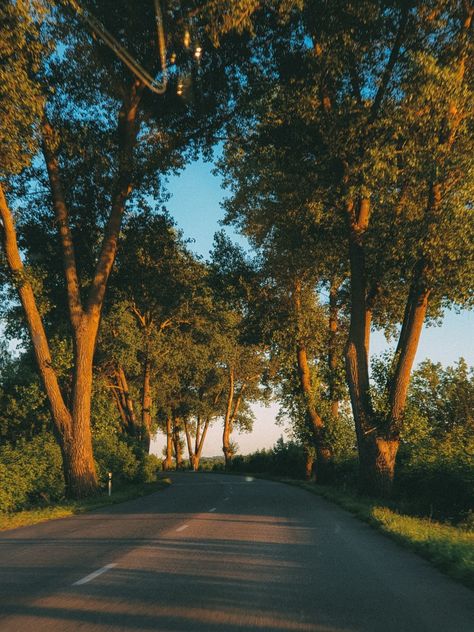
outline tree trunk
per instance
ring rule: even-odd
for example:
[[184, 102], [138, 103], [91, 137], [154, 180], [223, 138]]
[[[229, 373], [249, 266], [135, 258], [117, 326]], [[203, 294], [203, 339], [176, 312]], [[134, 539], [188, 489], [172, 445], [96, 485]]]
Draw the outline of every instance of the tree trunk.
[[328, 351], [329, 387], [329, 392], [331, 416], [336, 419], [339, 413], [339, 399], [338, 376], [338, 364], [339, 358], [337, 341], [338, 333], [338, 312], [337, 295], [338, 287], [336, 283], [331, 283], [329, 298], [329, 328]]
[[351, 304], [349, 333], [345, 351], [346, 373], [356, 430], [359, 458], [359, 483], [361, 490], [367, 493], [379, 495], [389, 495], [392, 487], [396, 454], [399, 440], [386, 434], [379, 436], [379, 422], [374, 411], [370, 394], [369, 369], [369, 348], [371, 321], [371, 310], [367, 302], [368, 293], [366, 275], [364, 237], [368, 225], [370, 209], [369, 199], [362, 199], [356, 216], [352, 202], [348, 202], [350, 272], [351, 278]]
[[98, 323], [83, 315], [81, 324], [75, 333], [75, 362], [73, 380], [72, 411], [74, 440], [64, 452], [66, 456], [65, 467], [67, 488], [72, 498], [84, 497], [92, 493], [95, 489], [97, 484], [92, 447], [92, 439], [90, 422], [93, 369], [93, 361]]
[[194, 471], [194, 460], [195, 454], [193, 450], [191, 433], [188, 424], [187, 419], [183, 420], [185, 431], [185, 433], [188, 451], [190, 468], [191, 467]]
[[[305, 404], [308, 429], [311, 433], [313, 437], [313, 441], [316, 452], [316, 469], [313, 467], [313, 479], [322, 482], [330, 478], [332, 470], [332, 453], [325, 439], [325, 425], [323, 420], [317, 411], [313, 401], [313, 390], [311, 382], [311, 377], [305, 342], [300, 338], [296, 344], [296, 357], [299, 380], [300, 391], [303, 397]], [[297, 321], [301, 320], [301, 282], [297, 281], [295, 285], [293, 297]]]
[[314, 464], [314, 455], [312, 451], [305, 449], [304, 454], [305, 452], [305, 479], [308, 481], [315, 481]]
[[232, 368], [229, 368], [229, 386], [226, 410], [224, 418], [224, 424], [222, 441], [225, 464], [225, 470], [230, 469], [232, 458], [232, 452], [230, 440], [232, 429], [232, 411], [234, 395], [234, 372]]
[[[19, 253], [13, 219], [2, 190], [0, 186], [0, 214], [2, 221], [2, 233], [6, 258], [14, 282], [17, 288], [32, 343], [38, 369], [48, 400], [56, 432], [63, 456], [63, 468], [65, 476], [66, 489], [69, 495], [81, 497], [97, 489], [97, 480], [94, 461], [92, 455], [92, 445], [90, 431], [90, 388], [88, 398], [84, 391], [90, 382], [92, 374], [92, 364], [91, 349], [84, 346], [84, 336], [76, 341], [76, 369], [74, 377], [72, 413], [67, 407], [60, 389], [53, 365], [48, 342], [31, 284], [28, 280]], [[90, 364], [90, 374], [83, 375], [80, 371], [87, 370]]]
[[400, 426], [405, 406], [411, 371], [428, 305], [429, 291], [423, 287], [424, 265], [421, 259], [415, 267], [412, 284], [406, 304], [404, 318], [395, 356], [392, 375], [387, 386], [389, 409], [386, 419], [378, 419], [372, 406], [369, 388], [368, 355], [368, 347], [370, 335], [371, 311], [367, 303], [367, 292], [365, 270], [365, 256], [363, 244], [363, 227], [352, 221], [350, 228], [351, 304], [351, 321], [346, 351], [346, 372], [357, 435], [359, 453], [360, 483], [362, 490], [368, 493], [385, 496], [390, 495], [393, 485], [396, 457], [399, 445]]
[[182, 454], [180, 437], [178, 421], [175, 417], [173, 420], [173, 444], [175, 456], [175, 466], [177, 470], [182, 469]]
[[122, 431], [125, 432], [128, 426], [128, 420], [125, 408], [123, 399], [121, 396], [120, 391], [117, 380], [115, 374], [112, 379], [112, 377], [108, 375], [108, 384], [111, 389], [121, 420]]
[[368, 492], [383, 496], [389, 496], [392, 489], [395, 471], [396, 458], [400, 442], [399, 435], [406, 402], [411, 372], [428, 306], [429, 290], [417, 289], [420, 279], [417, 274], [406, 304], [404, 318], [395, 356], [395, 365], [393, 374], [387, 385], [389, 408], [387, 419], [383, 425], [384, 431], [377, 429], [369, 439], [365, 441], [364, 458], [361, 462], [361, 477], [362, 487]]
[[390, 424], [394, 430], [399, 431], [405, 407], [412, 368], [427, 311], [430, 290], [416, 288], [420, 280], [419, 278], [414, 281], [406, 306], [403, 323], [395, 355], [396, 366], [388, 385], [389, 397]]
[[147, 356], [144, 365], [144, 367], [142, 401], [142, 421], [143, 443], [146, 453], [148, 454], [150, 449], [151, 433], [151, 409], [152, 405], [151, 386], [151, 362]]
[[230, 426], [226, 425], [228, 426], [224, 426], [223, 439], [223, 452], [224, 456], [225, 470], [229, 470], [231, 466], [232, 458], [233, 455], [230, 440], [231, 430]]
[[140, 434], [140, 427], [135, 412], [134, 403], [129, 389], [128, 382], [123, 366], [119, 365], [116, 370], [116, 378], [121, 404], [125, 414], [127, 423], [126, 426], [126, 431], [129, 436], [134, 437], [138, 437]]
[[0, 185], [0, 214], [2, 221], [1, 231], [8, 265], [12, 279], [18, 290], [34, 351], [39, 372], [49, 403], [57, 437], [62, 451], [67, 494], [76, 497], [81, 497], [93, 492], [98, 486], [93, 456], [90, 417], [92, 380], [92, 365], [98, 327], [106, 288], [115, 257], [119, 232], [126, 201], [132, 188], [133, 161], [133, 151], [138, 131], [137, 113], [143, 87], [139, 82], [133, 81], [129, 94], [125, 95], [119, 114], [117, 131], [119, 140], [118, 175], [112, 196], [112, 204], [100, 253], [94, 273], [86, 308], [82, 304], [73, 239], [69, 224], [69, 216], [61, 184], [54, 131], [48, 121], [43, 121], [43, 149], [51, 190], [55, 217], [61, 246], [70, 322], [73, 331], [74, 353], [73, 390], [71, 411], [65, 403], [52, 362], [48, 342], [31, 284], [28, 280], [19, 253], [15, 228], [12, 215]]
[[172, 464], [173, 441], [172, 422], [171, 417], [167, 417], [166, 424], [166, 456], [163, 462], [163, 469], [167, 471], [172, 469]]
[[199, 464], [202, 453], [204, 443], [207, 433], [210, 422], [210, 418], [206, 418], [202, 432], [200, 435], [196, 434], [196, 444], [194, 460], [193, 467], [196, 472], [199, 468]]

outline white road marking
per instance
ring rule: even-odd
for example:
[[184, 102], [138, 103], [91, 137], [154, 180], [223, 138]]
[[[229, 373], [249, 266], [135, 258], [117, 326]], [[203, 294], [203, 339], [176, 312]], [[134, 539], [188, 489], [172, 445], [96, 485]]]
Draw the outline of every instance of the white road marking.
[[216, 511], [216, 507], [212, 507], [214, 508], [209, 509], [209, 512], [215, 512]]
[[108, 564], [101, 568], [73, 583], [73, 586], [77, 586], [82, 585], [87, 583], [116, 566], [115, 562], [110, 564]]
[[176, 529], [177, 532], [183, 531], [184, 530], [190, 526], [187, 524], [185, 524], [181, 526]]
[[223, 499], [225, 500], [223, 501], [228, 501], [229, 499], [229, 497], [227, 497]]

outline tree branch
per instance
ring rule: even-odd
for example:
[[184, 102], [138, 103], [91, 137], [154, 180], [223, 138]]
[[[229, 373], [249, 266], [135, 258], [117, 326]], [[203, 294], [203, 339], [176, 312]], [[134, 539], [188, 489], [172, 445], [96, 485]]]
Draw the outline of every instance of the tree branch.
[[75, 330], [78, 326], [83, 313], [77, 269], [74, 244], [69, 224], [69, 214], [63, 192], [59, 170], [59, 166], [54, 146], [54, 131], [48, 120], [44, 118], [42, 126], [42, 147], [47, 169], [51, 190], [54, 211], [60, 239], [63, 257], [63, 263], [66, 285], [69, 311], [72, 325]]
[[0, 184], [0, 217], [2, 221], [2, 230], [3, 244], [7, 263], [13, 282], [16, 286], [23, 309], [33, 347], [40, 376], [44, 386], [52, 413], [54, 422], [60, 434], [62, 441], [66, 442], [70, 440], [72, 433], [72, 421], [70, 413], [65, 404], [53, 366], [48, 342], [31, 284], [26, 277], [25, 270], [19, 252], [13, 216], [6, 200], [2, 186]]
[[370, 124], [374, 122], [378, 114], [396, 63], [397, 62], [409, 16], [409, 3], [404, 3], [397, 33], [387, 64], [383, 73], [381, 81], [373, 103], [371, 109], [369, 120]]
[[134, 82], [131, 87], [130, 93], [125, 96], [120, 110], [118, 124], [119, 152], [119, 172], [112, 199], [112, 206], [105, 231], [101, 249], [88, 299], [87, 312], [97, 317], [100, 315], [107, 283], [115, 259], [119, 234], [126, 201], [133, 187], [133, 152], [138, 132], [138, 108], [143, 90], [143, 85], [139, 82]]

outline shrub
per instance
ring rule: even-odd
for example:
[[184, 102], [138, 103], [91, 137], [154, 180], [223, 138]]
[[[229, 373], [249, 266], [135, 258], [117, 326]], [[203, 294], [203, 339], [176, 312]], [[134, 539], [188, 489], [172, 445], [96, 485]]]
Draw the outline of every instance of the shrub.
[[45, 503], [63, 498], [65, 492], [61, 453], [59, 448], [51, 435], [46, 433], [35, 436], [30, 441], [22, 440], [14, 447], [7, 445], [0, 449], [0, 512], [10, 512], [36, 504]]
[[231, 467], [232, 471], [240, 472], [263, 473], [279, 476], [286, 476], [296, 478], [305, 478], [305, 456], [303, 447], [298, 443], [291, 441], [285, 442], [281, 437], [272, 449], [268, 450], [262, 449], [245, 456], [239, 455], [233, 458]]
[[94, 455], [96, 462], [98, 478], [105, 485], [108, 479], [108, 472], [112, 472], [113, 477], [113, 481], [117, 483], [135, 481], [139, 479], [141, 463], [131, 446], [116, 434], [112, 433], [103, 433], [93, 438]]
[[397, 473], [395, 491], [396, 495], [416, 503], [416, 509], [421, 513], [427, 513], [437, 518], [448, 518], [456, 521], [465, 518], [474, 505], [474, 468], [462, 462], [445, 459], [440, 459], [434, 462], [418, 463], [410, 465], [401, 465]]
[[138, 473], [138, 477], [140, 481], [145, 483], [154, 482], [157, 480], [157, 474], [161, 469], [162, 462], [156, 455], [152, 454], [144, 454], [140, 466]]
[[271, 452], [272, 456], [272, 473], [281, 476], [286, 476], [303, 479], [305, 478], [306, 466], [306, 458], [303, 446], [292, 441], [285, 442], [281, 436], [277, 441]]

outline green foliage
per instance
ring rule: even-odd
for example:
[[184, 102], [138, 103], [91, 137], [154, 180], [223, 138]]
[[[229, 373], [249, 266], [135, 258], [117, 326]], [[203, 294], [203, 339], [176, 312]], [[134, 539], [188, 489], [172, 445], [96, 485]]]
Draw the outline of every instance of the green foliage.
[[35, 363], [32, 353], [11, 354], [7, 349], [6, 344], [0, 350], [0, 446], [7, 443], [14, 445], [17, 441], [30, 438], [49, 429], [51, 421], [45, 395], [42, 389], [35, 367]]
[[0, 448], [0, 512], [9, 512], [39, 504], [46, 504], [63, 498], [65, 489], [62, 468], [62, 462], [60, 450], [51, 436], [44, 433], [27, 440], [19, 440], [14, 448], [8, 444]]
[[93, 439], [94, 457], [96, 461], [98, 477], [103, 486], [108, 481], [108, 473], [112, 472], [112, 480], [120, 483], [133, 481], [138, 479], [140, 474], [140, 462], [132, 446], [123, 439], [118, 434], [110, 433], [94, 435]]
[[144, 483], [151, 483], [157, 481], [157, 475], [161, 468], [162, 461], [154, 454], [145, 454], [141, 462], [139, 471], [138, 476], [138, 480]]
[[277, 476], [282, 476], [305, 479], [305, 453], [303, 447], [295, 442], [290, 441], [285, 442], [281, 436], [272, 449], [268, 450], [263, 449], [248, 455], [234, 457], [231, 470], [238, 472], [244, 472], [266, 474]]
[[0, 180], [7, 175], [16, 174], [29, 164], [38, 147], [38, 128], [44, 105], [44, 96], [39, 82], [35, 76], [39, 69], [42, 55], [46, 47], [39, 35], [45, 11], [44, 3], [36, 0], [5, 0], [0, 7], [0, 110], [1, 114], [0, 131]]

